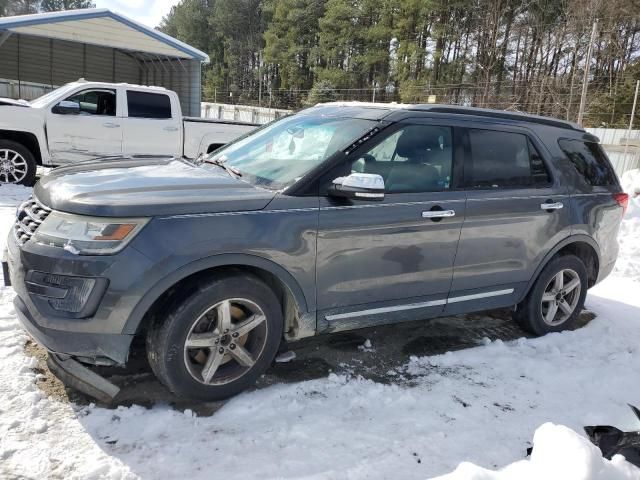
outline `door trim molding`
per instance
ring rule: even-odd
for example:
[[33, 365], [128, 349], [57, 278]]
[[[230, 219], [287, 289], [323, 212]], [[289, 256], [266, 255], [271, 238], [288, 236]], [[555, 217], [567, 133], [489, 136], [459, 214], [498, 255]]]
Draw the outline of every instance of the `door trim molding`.
[[446, 299], [436, 300], [424, 302], [377, 308], [345, 313], [324, 316], [327, 321], [335, 321], [350, 318], [387, 313], [416, 309], [434, 306], [439, 306], [446, 305]]
[[449, 297], [446, 303], [455, 303], [485, 298], [498, 296], [507, 295], [514, 293], [514, 288], [509, 288], [511, 289], [506, 289], [475, 294], [466, 295], [462, 296], [454, 297]]
[[336, 314], [326, 315], [325, 319], [330, 322], [352, 318], [409, 310], [435, 306], [442, 306], [451, 303], [455, 303], [499, 296], [513, 294], [515, 290], [514, 288], [506, 289], [454, 297], [450, 297], [446, 299], [392, 306], [376, 308]]

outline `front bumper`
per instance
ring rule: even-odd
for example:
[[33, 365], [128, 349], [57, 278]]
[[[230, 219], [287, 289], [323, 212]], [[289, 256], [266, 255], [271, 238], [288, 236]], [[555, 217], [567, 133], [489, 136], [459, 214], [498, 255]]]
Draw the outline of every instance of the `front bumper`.
[[[134, 332], [125, 332], [125, 325], [141, 294], [138, 289], [151, 262], [135, 249], [128, 248], [114, 256], [78, 256], [59, 248], [41, 245], [31, 241], [20, 247], [10, 233], [7, 243], [6, 263], [2, 262], [10, 282], [17, 294], [14, 303], [17, 314], [24, 328], [37, 342], [51, 352], [75, 357], [85, 363], [108, 364], [125, 364]], [[34, 283], [34, 272], [55, 278], [66, 276], [70, 278], [95, 278], [103, 288], [95, 288], [88, 300], [90, 308], [74, 313], [55, 310], [51, 305], [51, 292], [60, 292], [60, 288], [48, 289]]]
[[105, 403], [111, 403], [120, 391], [119, 387], [116, 386], [69, 357], [62, 357], [55, 354], [49, 354], [47, 364], [49, 368], [63, 383]]
[[89, 363], [105, 363], [105, 358], [119, 364], [125, 364], [132, 338], [130, 335], [77, 332], [49, 328], [40, 326], [20, 296], [16, 296], [13, 302], [18, 317], [23, 327], [35, 341], [52, 353], [67, 355], [80, 358]]

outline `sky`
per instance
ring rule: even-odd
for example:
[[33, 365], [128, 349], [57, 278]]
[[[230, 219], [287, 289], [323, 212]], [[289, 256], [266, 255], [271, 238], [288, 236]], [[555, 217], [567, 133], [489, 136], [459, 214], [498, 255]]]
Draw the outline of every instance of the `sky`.
[[98, 8], [108, 8], [113, 11], [124, 15], [132, 19], [154, 28], [160, 24], [162, 17], [168, 13], [173, 5], [179, 3], [179, 0], [93, 0]]

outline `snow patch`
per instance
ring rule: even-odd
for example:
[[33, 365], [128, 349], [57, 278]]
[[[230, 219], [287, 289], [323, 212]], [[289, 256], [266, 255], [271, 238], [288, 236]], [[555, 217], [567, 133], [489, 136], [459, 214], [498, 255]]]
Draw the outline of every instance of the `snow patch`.
[[456, 470], [450, 474], [439, 477], [435, 480], [595, 480], [637, 480], [640, 475], [640, 470], [625, 461], [622, 456], [614, 456], [612, 460], [603, 459], [599, 449], [588, 440], [567, 427], [546, 423], [536, 430], [534, 438], [534, 448], [530, 459], [516, 462], [499, 471], [491, 471], [469, 463], [461, 463]]

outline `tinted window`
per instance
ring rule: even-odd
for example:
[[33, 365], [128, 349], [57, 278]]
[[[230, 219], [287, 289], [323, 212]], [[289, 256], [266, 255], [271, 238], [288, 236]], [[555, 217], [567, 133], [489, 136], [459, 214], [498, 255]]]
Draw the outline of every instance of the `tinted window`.
[[128, 109], [128, 116], [134, 118], [166, 119], [171, 118], [171, 109], [170, 98], [166, 95], [153, 93], [133, 91], [127, 91]]
[[78, 103], [80, 107], [80, 115], [91, 115], [114, 116], [116, 115], [116, 95], [114, 91], [94, 90], [79, 92], [65, 100]]
[[526, 135], [515, 133], [475, 129], [469, 129], [469, 135], [471, 154], [470, 160], [465, 167], [465, 182], [468, 187], [481, 188], [526, 187], [545, 185], [550, 183], [550, 176], [542, 158]]
[[577, 170], [583, 177], [587, 183], [593, 186], [609, 186], [617, 184], [616, 176], [605, 154], [599, 145], [594, 142], [587, 142], [576, 140], [560, 139], [559, 145]]
[[394, 133], [381, 142], [367, 153], [361, 156], [352, 165], [352, 172], [380, 174], [385, 182], [385, 190], [389, 193], [438, 191], [448, 189], [451, 183], [452, 161], [452, 133], [451, 128], [445, 127], [418, 125], [405, 127]]

